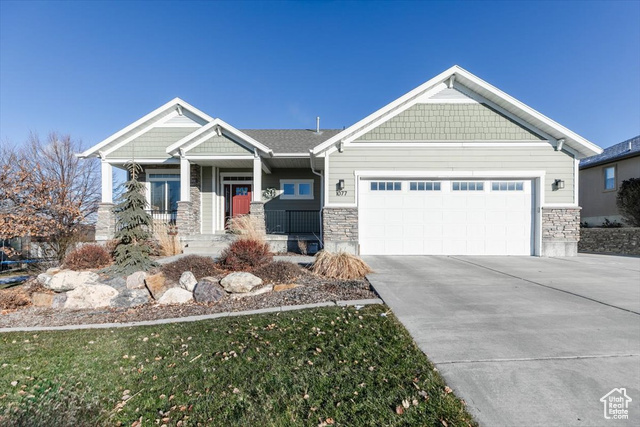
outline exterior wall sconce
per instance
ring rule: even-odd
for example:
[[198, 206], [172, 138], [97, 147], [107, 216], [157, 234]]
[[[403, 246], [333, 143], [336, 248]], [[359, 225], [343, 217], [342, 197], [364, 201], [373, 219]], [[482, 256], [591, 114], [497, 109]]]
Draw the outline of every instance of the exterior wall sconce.
[[344, 190], [345, 186], [345, 182], [344, 179], [340, 179], [338, 182], [338, 190]]
[[344, 151], [344, 142], [342, 141], [340, 141], [338, 145], [338, 151], [339, 153], [343, 153]]
[[565, 183], [564, 181], [560, 179], [556, 179], [554, 182], [556, 189], [564, 189], [565, 187]]

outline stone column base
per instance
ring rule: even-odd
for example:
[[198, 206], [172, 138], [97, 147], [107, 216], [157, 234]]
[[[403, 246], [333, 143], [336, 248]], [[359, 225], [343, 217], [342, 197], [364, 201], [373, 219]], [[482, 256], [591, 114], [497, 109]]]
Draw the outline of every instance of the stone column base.
[[178, 234], [181, 237], [188, 236], [194, 234], [194, 224], [193, 203], [185, 201], [180, 201], [177, 203], [178, 205], [176, 223]]
[[345, 252], [355, 254], [359, 254], [358, 233], [358, 210], [356, 207], [348, 208], [334, 208], [324, 207], [322, 217], [323, 225], [323, 245], [324, 249], [330, 252]]
[[576, 256], [578, 251], [578, 243], [580, 236], [580, 208], [562, 208], [542, 207], [542, 233], [541, 256], [553, 257], [568, 256]]
[[100, 203], [98, 207], [95, 231], [95, 238], [96, 242], [105, 242], [113, 239], [115, 235], [115, 229], [116, 221], [114, 211], [114, 203]]
[[264, 203], [262, 202], [250, 202], [250, 216], [256, 219], [256, 225], [263, 234], [266, 234], [266, 225], [265, 220]]

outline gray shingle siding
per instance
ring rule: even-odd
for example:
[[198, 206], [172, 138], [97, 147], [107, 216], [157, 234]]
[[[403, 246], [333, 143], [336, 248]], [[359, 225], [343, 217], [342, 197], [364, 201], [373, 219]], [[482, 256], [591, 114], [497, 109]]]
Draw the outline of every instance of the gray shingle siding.
[[193, 132], [198, 128], [190, 127], [183, 128], [175, 127], [158, 127], [150, 130], [142, 135], [116, 150], [109, 155], [110, 158], [152, 158], [165, 159], [170, 157], [166, 152], [167, 147]]
[[417, 141], [467, 141], [476, 140], [539, 141], [544, 139], [539, 136], [482, 104], [417, 104], [360, 137], [357, 141], [383, 140], [388, 141], [412, 140]]
[[188, 155], [243, 155], [252, 154], [252, 151], [239, 144], [226, 136], [220, 136], [214, 135], [194, 148], [188, 151]]

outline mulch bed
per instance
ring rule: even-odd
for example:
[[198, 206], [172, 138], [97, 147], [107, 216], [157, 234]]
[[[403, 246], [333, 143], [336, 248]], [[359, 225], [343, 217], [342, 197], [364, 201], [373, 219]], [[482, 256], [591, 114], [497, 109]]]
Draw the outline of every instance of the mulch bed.
[[52, 326], [105, 323], [121, 323], [209, 314], [232, 311], [233, 312], [282, 306], [334, 301], [377, 298], [369, 283], [365, 280], [341, 281], [321, 278], [307, 273], [295, 281], [300, 287], [278, 292], [272, 292], [256, 296], [236, 300], [228, 297], [216, 303], [204, 304], [194, 302], [177, 305], [164, 305], [150, 304], [134, 308], [125, 309], [107, 308], [92, 310], [73, 310], [42, 308], [30, 306], [0, 314], [0, 328], [13, 327]]

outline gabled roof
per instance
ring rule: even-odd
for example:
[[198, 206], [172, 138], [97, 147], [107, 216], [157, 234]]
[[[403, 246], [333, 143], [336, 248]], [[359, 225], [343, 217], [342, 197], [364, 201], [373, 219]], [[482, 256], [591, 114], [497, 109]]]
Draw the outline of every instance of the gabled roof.
[[583, 159], [580, 162], [580, 169], [591, 167], [635, 156], [640, 156], [640, 135], [635, 137], [614, 145], [605, 149], [601, 154]]
[[257, 149], [263, 153], [268, 154], [272, 154], [273, 153], [271, 149], [247, 134], [237, 129], [217, 117], [211, 121], [206, 125], [196, 131], [166, 148], [166, 152], [170, 154], [176, 154], [180, 148], [188, 147], [192, 148], [210, 136], [212, 132], [215, 132], [216, 127], [219, 127], [236, 138], [243, 141], [252, 147]]
[[456, 65], [452, 67], [368, 116], [325, 141], [312, 149], [312, 154], [316, 155], [330, 148], [340, 142], [349, 142], [365, 129], [378, 125], [393, 117], [411, 105], [418, 103], [421, 97], [430, 91], [441, 90], [444, 84], [468, 90], [480, 96], [519, 120], [532, 126], [537, 130], [551, 138], [550, 143], [557, 144], [557, 140], [564, 140], [564, 145], [573, 149], [582, 157], [598, 154], [602, 152], [601, 148], [500, 90], [460, 67]]
[[308, 129], [241, 129], [244, 133], [251, 136], [271, 148], [275, 154], [291, 154], [298, 153], [308, 156], [309, 150], [342, 131], [338, 129], [322, 129], [318, 132]]
[[83, 158], [88, 157], [97, 156], [100, 151], [111, 144], [120, 139], [124, 140], [133, 136], [137, 131], [146, 129], [146, 127], [150, 126], [160, 117], [173, 110], [177, 110], [178, 107], [189, 111], [209, 123], [214, 119], [200, 110], [177, 97], [170, 101], [111, 136], [81, 153], [78, 156]]

